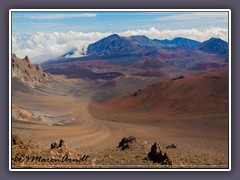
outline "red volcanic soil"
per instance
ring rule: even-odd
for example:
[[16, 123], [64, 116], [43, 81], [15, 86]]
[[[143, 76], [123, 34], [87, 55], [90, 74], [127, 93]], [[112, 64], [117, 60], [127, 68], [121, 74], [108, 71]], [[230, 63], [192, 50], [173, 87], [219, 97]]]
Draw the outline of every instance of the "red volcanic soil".
[[149, 77], [163, 77], [167, 76], [167, 72], [163, 69], [150, 69], [142, 71], [141, 71], [135, 74], [138, 76]]
[[[95, 79], [93, 80], [99, 79], [103, 79], [107, 80], [108, 79], [112, 79], [120, 76], [123, 74], [116, 72], [110, 72], [96, 73], [89, 69], [85, 68], [79, 64], [73, 63], [66, 63], [62, 64], [54, 65], [47, 67], [45, 67], [45, 71], [49, 72], [52, 74], [60, 75], [64, 75], [68, 78], [76, 78], [91, 79]], [[84, 65], [87, 66], [92, 66], [92, 64], [90, 63]]]
[[229, 66], [225, 63], [218, 63], [212, 62], [214, 63], [203, 63], [197, 64], [197, 65], [192, 67], [191, 70], [201, 71], [204, 70], [213, 70], [211, 69], [218, 70], [223, 70], [227, 68]]
[[162, 63], [160, 59], [156, 58], [144, 58], [144, 59], [139, 61], [132, 65], [131, 66], [131, 67], [136, 68], [147, 69], [151, 68], [155, 68], [164, 67], [164, 63], [163, 62]]
[[117, 112], [122, 113], [120, 116], [129, 117], [129, 113], [133, 113], [136, 115], [139, 113], [143, 114], [146, 113], [150, 113], [151, 116], [156, 115], [155, 119], [160, 117], [168, 119], [169, 117], [173, 118], [177, 116], [186, 117], [201, 116], [203, 115], [209, 117], [220, 115], [224, 115], [224, 116], [228, 114], [228, 71], [222, 72], [214, 72], [200, 73], [186, 76], [183, 78], [175, 80], [169, 80], [162, 82], [150, 85], [144, 88], [138, 90], [112, 99], [102, 104], [92, 104], [91, 107], [95, 110], [101, 110], [102, 113], [112, 113]]
[[72, 63], [76, 66], [78, 66], [83, 68], [92, 69], [90, 70], [95, 69], [103, 69], [107, 70], [106, 69], [110, 70], [115, 69], [123, 67], [117, 64], [112, 64], [110, 63], [106, 60], [89, 60], [87, 61], [76, 61]]

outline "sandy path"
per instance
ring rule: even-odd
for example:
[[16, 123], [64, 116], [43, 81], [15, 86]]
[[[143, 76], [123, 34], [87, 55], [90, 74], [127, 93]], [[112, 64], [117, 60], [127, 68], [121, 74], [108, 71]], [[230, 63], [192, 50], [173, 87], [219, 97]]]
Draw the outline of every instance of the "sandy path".
[[[103, 142], [107, 143], [106, 139], [110, 137], [111, 133], [108, 127], [96, 121], [89, 113], [87, 109], [88, 103], [88, 97], [84, 97], [82, 98], [69, 95], [62, 96], [57, 94], [36, 93], [37, 92], [30, 93], [26, 93], [19, 91], [15, 91], [13, 94], [13, 102], [17, 104], [21, 108], [28, 110], [37, 114], [43, 116], [45, 123], [21, 122], [23, 121], [13, 120], [12, 128], [13, 133], [17, 133], [22, 134], [26, 141], [30, 139], [37, 141], [41, 145], [45, 146], [49, 146], [52, 141], [58, 141], [60, 138], [64, 138], [69, 146], [74, 148], [77, 147], [92, 148], [93, 145], [100, 148], [106, 146]], [[51, 123], [55, 120], [60, 122], [58, 125], [54, 125]], [[59, 121], [59, 119], [64, 119], [63, 121]]]

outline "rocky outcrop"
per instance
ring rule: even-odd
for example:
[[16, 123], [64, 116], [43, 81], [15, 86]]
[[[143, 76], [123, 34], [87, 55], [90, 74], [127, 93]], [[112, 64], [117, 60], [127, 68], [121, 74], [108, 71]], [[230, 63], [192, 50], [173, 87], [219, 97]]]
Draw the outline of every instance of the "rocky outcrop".
[[51, 143], [50, 149], [54, 149], [59, 147], [58, 146], [57, 142], [52, 142], [54, 143]]
[[61, 147], [65, 146], [65, 141], [62, 139], [60, 139], [59, 144], [60, 149]]
[[[152, 168], [156, 169], [169, 168], [215, 168], [218, 161], [218, 168], [226, 168], [228, 161], [223, 160], [221, 155], [216, 159], [206, 153], [202, 154], [197, 151], [195, 152], [179, 148], [179, 151], [175, 151], [169, 152], [172, 150], [167, 151], [173, 159], [174, 165], [167, 154], [162, 152], [158, 144], [154, 143], [153, 146], [150, 142], [133, 137], [124, 138], [120, 141], [119, 145], [129, 144], [130, 148], [125, 151], [115, 147], [110, 147], [103, 149], [95, 149], [88, 151], [90, 153], [85, 155], [86, 149], [84, 148], [65, 148], [65, 141], [61, 138], [59, 142], [54, 142], [52, 146], [53, 148], [46, 147], [44, 142], [48, 142], [48, 139], [41, 139], [41, 147], [29, 139], [29, 143], [25, 143], [19, 138], [24, 138], [24, 142], [27, 142], [26, 135], [20, 136], [13, 134], [12, 139], [12, 154], [11, 152], [12, 166], [15, 168], [95, 168], [135, 168]], [[151, 148], [151, 152], [147, 153], [150, 148]]]
[[24, 59], [29, 63], [30, 63], [29, 57], [27, 56], [26, 55]]
[[26, 110], [20, 108], [15, 104], [13, 102], [12, 107], [12, 117], [16, 119], [28, 121], [37, 121], [37, 122], [42, 120], [43, 119], [39, 116], [33, 113]]
[[26, 56], [22, 59], [19, 58], [15, 55], [17, 54], [12, 54], [12, 77], [16, 77], [17, 78], [25, 84], [26, 84], [32, 87], [32, 86], [47, 85], [47, 82], [50, 80], [55, 79], [55, 77], [49, 73], [45, 73], [42, 69], [40, 65], [33, 65], [30, 61], [29, 57], [27, 56]]
[[[21, 135], [19, 138], [18, 134], [13, 134], [12, 137], [12, 141], [11, 162], [13, 167], [18, 168], [50, 168], [54, 167], [59, 168], [66, 168], [73, 167], [71, 168], [81, 167], [82, 169], [82, 165], [88, 165], [85, 167], [89, 167], [91, 164], [90, 155], [86, 154], [84, 154], [80, 151], [77, 149], [67, 149], [63, 139], [60, 139], [59, 143], [55, 143], [57, 144], [57, 148], [50, 149], [45, 147], [41, 147], [36, 144], [36, 143], [31, 141], [30, 139], [28, 143], [23, 143], [20, 139]], [[25, 137], [24, 140], [26, 141]]]
[[36, 70], [41, 71], [42, 71], [42, 70], [41, 66], [37, 65], [36, 66]]
[[131, 136], [127, 138], [125, 137], [120, 141], [118, 147], [122, 149], [123, 150], [130, 148], [130, 144], [134, 143], [135, 141], [136, 143], [136, 138], [132, 136]]
[[172, 165], [172, 163], [168, 156], [167, 155], [167, 154], [162, 152], [159, 145], [155, 143], [154, 143], [151, 148], [151, 150], [148, 154], [148, 158], [154, 162], [157, 163], [164, 165]]
[[66, 147], [64, 139], [60, 139], [59, 144], [56, 142], [51, 143], [50, 149], [61, 148]]
[[12, 137], [12, 145], [23, 145], [24, 144], [21, 140], [17, 134], [13, 134]]

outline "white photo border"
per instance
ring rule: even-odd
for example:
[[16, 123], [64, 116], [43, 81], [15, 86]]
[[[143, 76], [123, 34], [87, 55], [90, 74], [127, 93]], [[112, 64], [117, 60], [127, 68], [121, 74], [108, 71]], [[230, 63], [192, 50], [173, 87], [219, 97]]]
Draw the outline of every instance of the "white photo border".
[[[231, 171], [231, 9], [10, 9], [9, 12], [9, 171]], [[135, 168], [133, 169], [129, 168], [123, 169], [119, 168], [88, 168], [90, 169], [84, 168], [63, 168], [65, 169], [59, 168], [29, 169], [21, 168], [23, 169], [12, 168], [12, 156], [11, 158], [12, 150], [11, 144], [12, 130], [12, 97], [11, 76], [12, 70], [11, 66], [12, 48], [12, 12], [228, 12], [228, 44], [229, 52], [228, 61], [229, 67], [228, 65], [229, 85], [229, 111], [228, 109], [229, 117], [228, 142], [228, 168], [218, 168], [216, 169], [212, 168], [208, 169], [202, 168], [186, 168], [154, 169]]]

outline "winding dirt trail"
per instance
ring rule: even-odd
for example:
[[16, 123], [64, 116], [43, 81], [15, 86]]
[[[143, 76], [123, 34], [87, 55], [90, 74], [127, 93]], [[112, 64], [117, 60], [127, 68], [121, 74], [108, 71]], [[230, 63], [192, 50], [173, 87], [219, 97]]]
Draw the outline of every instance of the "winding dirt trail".
[[82, 97], [78, 97], [67, 93], [71, 88], [69, 86], [64, 95], [57, 92], [52, 89], [46, 89], [42, 92], [35, 90], [27, 93], [22, 91], [18, 89], [13, 92], [13, 102], [17, 104], [19, 107], [34, 113], [41, 116], [44, 122], [44, 123], [31, 122], [15, 120], [15, 118], [12, 122], [12, 129], [13, 133], [17, 133], [22, 135], [26, 140], [30, 139], [34, 140], [38, 142], [44, 146], [49, 146], [52, 141], [57, 141], [61, 138], [64, 138], [69, 146], [73, 148], [80, 147], [88, 148], [97, 147], [105, 147], [112, 134], [109, 128], [98, 121], [89, 114], [88, 109], [89, 97], [86, 95]]

